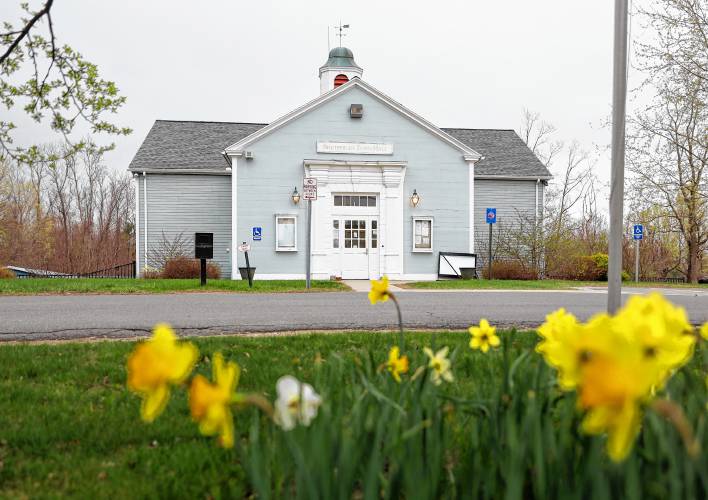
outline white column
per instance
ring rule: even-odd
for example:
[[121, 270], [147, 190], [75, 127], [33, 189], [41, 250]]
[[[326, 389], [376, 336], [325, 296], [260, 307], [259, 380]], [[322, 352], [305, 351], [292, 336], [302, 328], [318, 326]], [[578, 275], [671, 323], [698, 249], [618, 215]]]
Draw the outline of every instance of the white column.
[[229, 156], [231, 163], [231, 187], [232, 191], [231, 224], [231, 280], [240, 280], [241, 278], [238, 269], [238, 259], [239, 255], [238, 248], [239, 243], [238, 238], [238, 219], [237, 215], [238, 211], [237, 184], [237, 177], [239, 156]]
[[474, 205], [474, 167], [476, 160], [467, 160], [469, 173], [468, 187], [469, 197], [468, 216], [469, 220], [468, 239], [468, 253], [474, 253], [475, 243], [474, 212], [475, 214]]

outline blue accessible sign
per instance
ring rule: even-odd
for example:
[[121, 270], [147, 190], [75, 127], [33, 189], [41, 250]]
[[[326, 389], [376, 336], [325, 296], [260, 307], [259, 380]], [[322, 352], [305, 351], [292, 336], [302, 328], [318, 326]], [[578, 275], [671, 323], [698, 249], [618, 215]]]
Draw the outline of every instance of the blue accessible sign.
[[637, 224], [633, 226], [633, 235], [635, 240], [642, 240], [643, 238], [643, 225], [639, 224]]
[[252, 230], [252, 237], [253, 241], [261, 241], [262, 237], [262, 227], [253, 227]]
[[486, 220], [488, 224], [492, 224], [496, 223], [496, 219], [497, 215], [496, 208], [487, 208], [486, 211]]

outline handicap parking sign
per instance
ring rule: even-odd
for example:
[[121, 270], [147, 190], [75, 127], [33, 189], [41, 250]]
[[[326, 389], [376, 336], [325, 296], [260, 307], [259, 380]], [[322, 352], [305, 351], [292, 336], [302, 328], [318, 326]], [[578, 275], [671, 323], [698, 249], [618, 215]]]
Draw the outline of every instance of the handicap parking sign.
[[635, 241], [636, 240], [642, 240], [643, 238], [643, 225], [639, 224], [635, 224], [633, 228], [633, 233]]
[[496, 223], [496, 216], [497, 218], [496, 208], [487, 208], [486, 211], [486, 219], [487, 223], [492, 224]]
[[262, 237], [262, 227], [253, 227], [252, 230], [252, 237], [253, 241], [261, 241]]

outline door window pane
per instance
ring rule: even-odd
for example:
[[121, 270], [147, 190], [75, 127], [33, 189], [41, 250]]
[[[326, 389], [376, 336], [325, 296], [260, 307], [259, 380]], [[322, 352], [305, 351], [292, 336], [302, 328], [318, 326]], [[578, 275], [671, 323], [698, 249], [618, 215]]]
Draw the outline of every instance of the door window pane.
[[378, 248], [378, 227], [377, 220], [375, 219], [371, 221], [371, 248], [373, 249]]
[[334, 220], [333, 223], [333, 248], [339, 248], [339, 220]]

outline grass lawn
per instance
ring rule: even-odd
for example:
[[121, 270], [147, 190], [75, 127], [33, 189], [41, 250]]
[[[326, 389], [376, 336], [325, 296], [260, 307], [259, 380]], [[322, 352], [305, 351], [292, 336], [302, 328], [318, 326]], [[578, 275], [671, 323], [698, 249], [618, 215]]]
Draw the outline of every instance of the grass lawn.
[[[210, 291], [258, 293], [273, 292], [305, 292], [305, 280], [254, 280], [253, 288], [249, 288], [247, 280], [208, 280], [206, 287], [201, 287], [198, 279], [124, 279], [102, 278], [82, 278], [72, 279], [62, 278], [38, 279], [0, 279], [0, 295], [68, 294], [94, 293], [99, 294], [133, 294]], [[339, 281], [311, 281], [311, 291], [335, 291], [350, 290], [347, 286]]]
[[[576, 498], [700, 498], [708, 489], [706, 457], [689, 463], [676, 432], [659, 417], [647, 415], [640, 451], [635, 451], [625, 463], [615, 466], [604, 457], [604, 439], [579, 435], [575, 398], [563, 397], [554, 387], [552, 373], [532, 350], [537, 336], [528, 332], [501, 332], [504, 346], [487, 354], [469, 350], [467, 332], [407, 333], [405, 351], [411, 358], [411, 369], [400, 386], [385, 372], [376, 371], [397, 337], [388, 333], [314, 334], [288, 337], [204, 338], [193, 340], [203, 354], [195, 370], [210, 377], [210, 354], [219, 351], [242, 367], [238, 392], [259, 391], [273, 401], [275, 381], [286, 373], [313, 384], [324, 402], [311, 427], [282, 432], [253, 407], [235, 413], [236, 448], [223, 450], [211, 438], [202, 436], [190, 418], [185, 391], [175, 389], [164, 413], [151, 425], [139, 421], [139, 399], [126, 390], [125, 360], [135, 343], [117, 342], [0, 345], [0, 498], [74, 497], [79, 498], [282, 498], [502, 498], [553, 498], [569, 496]], [[430, 344], [434, 335], [436, 345], [451, 347], [456, 382], [439, 387], [410, 380], [412, 373], [425, 362], [422, 347]], [[672, 397], [687, 408], [691, 423], [702, 422], [699, 432], [704, 449], [708, 446], [704, 418], [706, 396], [705, 373], [671, 379]], [[700, 370], [705, 349], [696, 353], [696, 370]]]
[[[415, 282], [397, 285], [404, 288], [427, 289], [497, 289], [502, 290], [506, 289], [525, 290], [568, 290], [573, 288], [590, 286], [595, 287], [607, 287], [607, 282], [585, 281], [555, 280], [488, 280], [484, 279], [460, 280], [445, 280], [437, 281]], [[708, 284], [697, 284], [646, 282], [624, 282], [622, 287], [659, 288], [708, 288]]]

